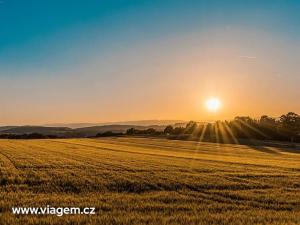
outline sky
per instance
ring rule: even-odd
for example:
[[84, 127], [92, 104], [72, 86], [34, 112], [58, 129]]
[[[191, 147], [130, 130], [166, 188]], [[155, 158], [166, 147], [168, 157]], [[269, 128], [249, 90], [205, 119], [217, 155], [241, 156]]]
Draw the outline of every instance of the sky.
[[[26, 0], [0, 0], [0, 125], [35, 125], [53, 123], [103, 122], [157, 119], [194, 120], [199, 121], [232, 119], [240, 114], [257, 118], [264, 114], [277, 117], [290, 111], [300, 113], [300, 25], [300, 1], [296, 0], [168, 0], [72, 0]], [[205, 101], [212, 97], [218, 97], [222, 103], [222, 107], [216, 112], [211, 112], [205, 108]]]

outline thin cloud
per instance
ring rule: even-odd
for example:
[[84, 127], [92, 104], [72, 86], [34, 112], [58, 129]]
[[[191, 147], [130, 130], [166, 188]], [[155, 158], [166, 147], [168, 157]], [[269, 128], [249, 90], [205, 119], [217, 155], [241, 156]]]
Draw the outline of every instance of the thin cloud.
[[238, 57], [242, 58], [251, 59], [256, 59], [258, 57], [254, 56], [243, 55]]

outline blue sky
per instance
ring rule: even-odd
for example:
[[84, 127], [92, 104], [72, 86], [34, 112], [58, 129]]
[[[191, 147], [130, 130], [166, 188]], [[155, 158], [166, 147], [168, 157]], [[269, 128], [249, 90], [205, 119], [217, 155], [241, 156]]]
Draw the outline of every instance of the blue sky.
[[33, 66], [49, 69], [58, 66], [74, 62], [78, 58], [77, 53], [90, 55], [98, 51], [109, 51], [115, 47], [133, 44], [162, 36], [191, 31], [199, 31], [210, 26], [229, 26], [233, 25], [253, 27], [257, 29], [264, 29], [283, 34], [287, 38], [299, 38], [300, 2], [295, 0], [272, 0], [258, 1], [252, 0], [248, 1], [228, 0], [224, 1], [190, 0], [186, 1], [176, 0], [156, 1], [135, 0], [128, 1], [124, 0], [100, 1], [93, 0], [83, 1], [58, 1], [54, 0], [48, 1], [28, 0], [30, 1], [2, 0], [0, 6], [0, 58], [1, 66], [13, 70], [17, 66], [23, 69], [29, 69]]
[[[47, 108], [36, 98], [42, 94], [47, 102], [59, 107], [74, 99], [69, 96], [57, 103], [51, 93], [51, 86], [56, 82], [63, 84], [58, 89], [59, 94], [65, 96], [78, 94], [80, 101], [96, 95], [101, 99], [108, 98], [105, 94], [97, 94], [97, 88], [90, 92], [88, 85], [93, 82], [105, 84], [105, 89], [116, 87], [118, 80], [128, 88], [117, 86], [126, 95], [128, 89], [144, 86], [144, 82], [157, 76], [150, 73], [160, 64], [161, 74], [156, 82], [171, 82], [167, 73], [173, 50], [179, 62], [182, 52], [193, 55], [202, 63], [206, 60], [213, 61], [215, 57], [221, 57], [225, 50], [237, 52], [237, 56], [246, 59], [254, 59], [260, 54], [271, 52], [256, 68], [249, 69], [264, 74], [266, 83], [274, 74], [272, 70], [270, 75], [265, 73], [272, 63], [273, 56], [282, 62], [277, 68], [279, 77], [286, 76], [284, 90], [288, 83], [290, 90], [296, 90], [293, 83], [300, 77], [297, 68], [298, 55], [290, 51], [297, 48], [300, 38], [300, 2], [296, 0], [243, 0], [163, 0], [117, 0], [103, 1], [97, 0], [78, 1], [55, 0], [47, 1], [29, 0], [25, 1], [11, 0], [1, 0], [0, 5], [0, 84], [1, 102], [6, 108], [5, 120], [9, 123], [32, 123], [49, 122], [46, 116], [35, 121], [28, 112], [24, 118], [17, 114], [9, 116], [16, 108], [10, 105], [26, 104], [46, 112]], [[155, 117], [186, 119], [200, 113], [195, 111], [188, 114], [173, 115], [163, 112], [147, 113], [141, 110], [139, 119], [151, 119]], [[8, 103], [3, 97], [3, 93], [8, 87], [20, 96], [22, 90], [30, 93], [27, 98], [19, 99], [15, 97]], [[131, 103], [129, 93], [127, 98], [120, 100], [117, 96], [113, 97], [116, 105], [121, 101], [140, 106], [142, 100]], [[104, 116], [98, 121], [136, 119], [119, 116]], [[77, 117], [72, 118], [72, 122], [85, 122], [89, 119], [82, 118], [88, 114], [83, 113]], [[186, 57], [178, 71], [188, 67], [189, 61]], [[150, 82], [149, 93], [153, 91], [162, 91], [154, 85]], [[105, 113], [110, 115], [116, 106], [106, 104], [105, 108], [112, 108]], [[192, 81], [200, 76], [206, 81], [207, 75], [190, 75]], [[193, 49], [205, 50], [205, 60], [203, 55], [193, 52]], [[97, 118], [93, 110], [90, 112], [93, 123]], [[82, 80], [88, 81], [85, 87], [80, 91]], [[140, 68], [135, 71], [130, 75], [131, 66]], [[180, 79], [173, 78], [173, 85], [179, 84]], [[77, 79], [78, 83], [73, 80], [72, 85], [68, 85], [68, 79]], [[277, 115], [281, 110], [275, 109], [269, 112]], [[224, 63], [228, 59], [217, 59], [217, 63]], [[285, 76], [281, 74], [285, 66], [288, 72]], [[63, 122], [65, 117], [60, 114], [58, 118]], [[219, 75], [221, 80], [228, 75]], [[158, 62], [155, 61], [154, 57], [162, 59]], [[103, 103], [98, 103], [100, 108], [104, 107]], [[50, 122], [58, 122], [53, 117]], [[155, 68], [150, 62], [156, 62]], [[24, 87], [24, 79], [28, 82]], [[212, 68], [206, 73], [212, 73]], [[37, 85], [41, 88], [36, 90]]]

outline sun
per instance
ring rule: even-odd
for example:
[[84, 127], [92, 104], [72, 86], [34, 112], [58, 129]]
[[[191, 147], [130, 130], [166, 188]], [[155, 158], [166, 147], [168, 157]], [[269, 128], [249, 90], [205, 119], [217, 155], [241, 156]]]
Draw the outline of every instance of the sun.
[[221, 104], [222, 105], [220, 100], [218, 99], [220, 98], [213, 97], [211, 98], [210, 98], [206, 101], [205, 105], [207, 109], [208, 110], [212, 112], [216, 112], [221, 108]]

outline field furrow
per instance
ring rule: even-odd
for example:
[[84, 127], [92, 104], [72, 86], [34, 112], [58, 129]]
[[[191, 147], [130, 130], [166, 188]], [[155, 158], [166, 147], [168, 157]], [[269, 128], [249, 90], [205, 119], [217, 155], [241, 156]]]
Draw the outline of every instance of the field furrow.
[[[289, 149], [270, 148], [255, 146], [232, 145], [140, 138], [123, 138], [31, 140], [0, 140], [0, 224], [45, 224], [49, 223], [60, 224], [64, 221], [73, 224], [233, 224], [300, 224], [300, 153]], [[93, 216], [81, 216], [71, 215], [60, 217], [47, 215], [43, 216], [14, 216], [11, 212], [12, 206], [36, 206], [45, 207], [46, 205], [59, 206], [97, 207], [97, 214]]]

